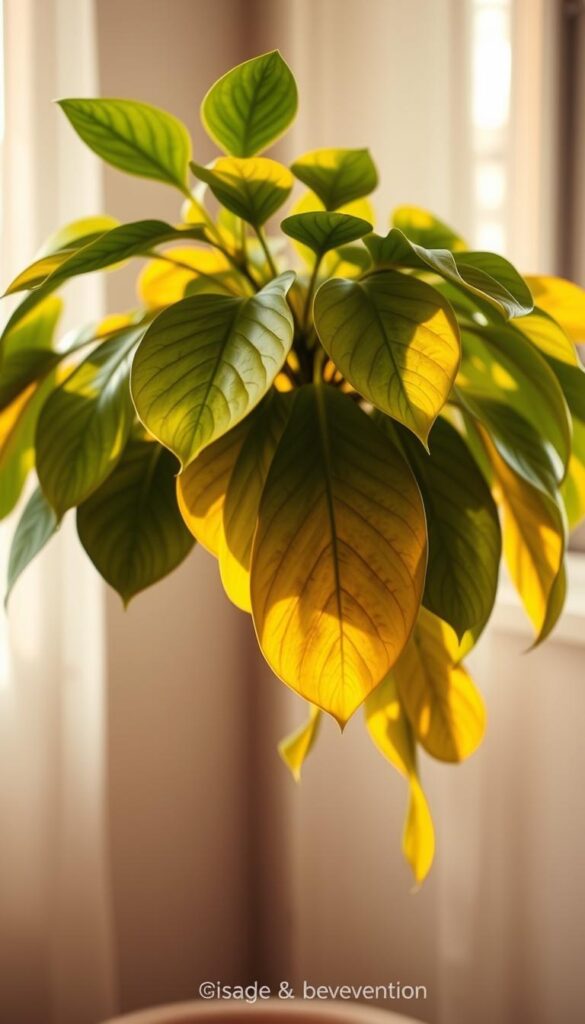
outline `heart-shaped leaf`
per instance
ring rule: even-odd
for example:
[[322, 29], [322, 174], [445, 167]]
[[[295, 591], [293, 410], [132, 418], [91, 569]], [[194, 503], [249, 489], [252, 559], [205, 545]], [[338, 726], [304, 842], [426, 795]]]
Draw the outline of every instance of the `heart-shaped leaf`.
[[429, 439], [430, 455], [424, 452], [408, 432], [402, 430], [401, 439], [421, 490], [427, 517], [429, 545], [429, 558], [423, 603], [427, 608], [449, 624], [461, 639], [468, 630], [477, 637], [490, 616], [496, 596], [501, 550], [501, 537], [497, 510], [485, 481], [465, 443], [455, 429], [440, 417], [434, 426]]
[[124, 99], [63, 99], [59, 104], [80, 137], [99, 156], [112, 165], [129, 173], [175, 185], [182, 191], [186, 191], [186, 176], [191, 148], [188, 132], [177, 118], [151, 105]]
[[36, 488], [33, 492], [24, 509], [15, 531], [11, 545], [8, 564], [7, 585], [5, 599], [6, 603], [17, 580], [30, 563], [45, 546], [58, 529], [58, 519], [53, 509], [48, 503], [40, 489]]
[[391, 673], [367, 699], [365, 706], [367, 728], [373, 742], [382, 755], [388, 760], [409, 783], [409, 801], [402, 842], [403, 853], [411, 868], [416, 882], [421, 883], [428, 873], [434, 859], [435, 841], [433, 824], [428, 804], [419, 779], [417, 768], [416, 747], [412, 730], [399, 699], [395, 681]]
[[324, 211], [318, 211], [293, 215], [287, 218], [281, 223], [282, 230], [288, 235], [308, 247], [319, 257], [330, 251], [345, 245], [362, 237], [371, 231], [371, 224], [362, 219], [341, 213], [332, 213]]
[[392, 218], [392, 225], [402, 231], [407, 237], [411, 241], [427, 248], [446, 249], [456, 253], [468, 249], [465, 241], [452, 229], [428, 210], [414, 206], [404, 205], [395, 209]]
[[352, 400], [329, 385], [306, 385], [295, 393], [291, 413], [270, 468], [262, 496], [251, 561], [251, 596], [254, 621], [262, 651], [276, 674], [309, 701], [329, 712], [343, 725], [392, 666], [407, 641], [422, 595], [426, 558], [426, 531], [421, 496], [407, 464], [373, 423]]
[[69, 508], [80, 504], [105, 480], [122, 454], [134, 419], [129, 387], [131, 355], [144, 332], [144, 327], [134, 327], [120, 332], [91, 353], [51, 395], [43, 407], [36, 429], [36, 468], [42, 490], [59, 517]]
[[238, 157], [250, 157], [265, 149], [284, 133], [296, 114], [298, 101], [296, 84], [292, 73], [278, 51], [273, 51], [247, 61], [229, 71], [212, 86], [203, 100], [201, 114], [204, 127], [213, 140], [228, 154]]
[[293, 320], [285, 298], [295, 275], [289, 271], [269, 283], [253, 297], [244, 299], [202, 294], [185, 299], [161, 313], [147, 331], [135, 357], [132, 370], [132, 391], [138, 414], [150, 432], [177, 455], [183, 468], [205, 447], [243, 419], [261, 401], [284, 363], [293, 339]]
[[281, 164], [273, 160], [261, 157], [242, 159], [234, 157], [222, 157], [215, 160], [212, 169], [192, 163], [191, 168], [196, 176], [208, 184], [215, 197], [230, 211], [255, 227], [260, 227], [280, 208], [289, 196], [293, 185], [293, 179], [289, 170]]
[[153, 442], [133, 438], [128, 443], [118, 464], [102, 485], [77, 510], [77, 528], [81, 543], [100, 574], [120, 595], [126, 606], [132, 597], [167, 575], [182, 562], [193, 546], [194, 540], [181, 518], [176, 501], [176, 462], [172, 454]]
[[452, 253], [445, 248], [439, 249], [426, 248], [408, 239], [402, 231], [394, 227], [385, 238], [374, 233], [364, 240], [376, 267], [385, 268], [406, 267], [419, 270], [431, 270], [465, 290], [486, 300], [506, 317], [521, 317], [533, 309], [532, 297], [526, 283], [511, 264], [502, 257], [489, 253]]
[[358, 282], [333, 279], [323, 284], [317, 293], [314, 305], [315, 324], [322, 343], [329, 356], [351, 385], [380, 410], [403, 423], [425, 443], [433, 422], [447, 399], [458, 368], [460, 356], [458, 326], [450, 306], [437, 291], [425, 283], [394, 271], [383, 271]]
[[422, 608], [411, 639], [393, 671], [400, 697], [418, 741], [429, 754], [441, 761], [456, 762], [464, 760], [476, 750], [484, 735], [486, 718], [483, 700], [466, 670], [455, 662], [459, 651], [456, 637], [450, 627], [426, 609]]
[[332, 211], [352, 201], [370, 194], [378, 185], [378, 174], [368, 149], [319, 149], [308, 153], [297, 159], [291, 166], [292, 173], [317, 195], [322, 202], [326, 210]]

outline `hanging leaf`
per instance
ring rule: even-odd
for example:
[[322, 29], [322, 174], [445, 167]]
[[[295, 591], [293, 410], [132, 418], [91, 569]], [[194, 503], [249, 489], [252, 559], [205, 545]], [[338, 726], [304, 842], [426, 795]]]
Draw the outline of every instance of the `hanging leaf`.
[[319, 149], [308, 153], [297, 159], [291, 166], [292, 173], [319, 197], [326, 210], [332, 211], [369, 194], [375, 189], [378, 183], [377, 171], [368, 149]]
[[451, 308], [435, 289], [411, 277], [391, 271], [384, 271], [358, 282], [333, 279], [324, 283], [317, 293], [314, 305], [315, 325], [323, 346], [336, 366], [355, 389], [379, 409], [408, 427], [425, 443], [433, 423], [449, 395], [458, 368], [460, 356], [458, 326]]
[[138, 439], [131, 439], [116, 467], [101, 486], [77, 509], [77, 528], [81, 543], [100, 574], [120, 595], [125, 605], [137, 594], [168, 574], [182, 562], [193, 546], [194, 540], [184, 524], [177, 506], [175, 491], [176, 462], [173, 456], [155, 443]]
[[41, 490], [36, 488], [26, 505], [17, 526], [13, 537], [9, 555], [5, 604], [8, 600], [12, 590], [19, 577], [56, 532], [58, 525], [57, 516], [46, 500]]
[[296, 392], [291, 413], [273, 460], [263, 492], [251, 561], [251, 596], [254, 621], [261, 648], [275, 673], [306, 699], [331, 713], [342, 726], [390, 669], [407, 640], [422, 594], [426, 557], [425, 515], [418, 490], [406, 463], [367, 416], [351, 400], [328, 385], [307, 385]]
[[202, 103], [201, 114], [204, 127], [213, 140], [228, 154], [238, 157], [251, 157], [274, 143], [286, 130], [296, 114], [298, 101], [296, 84], [292, 73], [279, 52], [275, 50], [242, 63], [220, 78], [209, 90]]
[[454, 254], [446, 249], [426, 248], [408, 239], [402, 231], [395, 228], [384, 238], [374, 233], [364, 240], [377, 268], [393, 268], [404, 267], [425, 271], [430, 270], [468, 292], [486, 300], [505, 317], [522, 317], [534, 308], [531, 294], [523, 279], [509, 262], [502, 257], [490, 253], [466, 252]]
[[223, 529], [219, 545], [220, 570], [223, 586], [232, 602], [245, 611], [251, 611], [250, 586], [250, 565], [252, 544], [257, 522], [259, 505], [272, 460], [285, 427], [290, 410], [290, 394], [281, 394], [271, 391], [248, 419], [249, 429], [230, 475], [223, 507]]
[[394, 673], [399, 695], [418, 741], [429, 754], [441, 761], [458, 762], [468, 757], [477, 749], [484, 735], [486, 715], [482, 698], [465, 669], [456, 663], [459, 652], [457, 639], [450, 627], [425, 608], [421, 608], [418, 620], [411, 639], [394, 669]]
[[273, 160], [261, 157], [242, 159], [231, 157], [222, 157], [215, 160], [212, 169], [192, 163], [191, 167], [194, 174], [201, 180], [208, 184], [213, 194], [228, 210], [257, 228], [261, 227], [283, 204], [290, 194], [293, 184], [293, 177], [287, 168]]
[[413, 242], [428, 248], [448, 249], [454, 252], [466, 251], [467, 246], [463, 239], [447, 225], [425, 209], [413, 206], [403, 205], [394, 210], [392, 221], [392, 225], [400, 230]]
[[561, 278], [541, 275], [527, 275], [525, 279], [533, 294], [536, 302], [548, 315], [554, 318], [575, 344], [585, 344], [585, 290], [574, 283]]
[[489, 618], [496, 597], [501, 551], [501, 539], [497, 509], [485, 481], [465, 443], [454, 428], [440, 417], [434, 426], [429, 439], [430, 457], [407, 431], [402, 432], [401, 439], [420, 488], [426, 513], [428, 529], [429, 557], [423, 604], [452, 627], [460, 639], [469, 631], [477, 637]]
[[30, 384], [51, 371], [62, 356], [54, 341], [55, 328], [62, 312], [62, 302], [56, 298], [48, 298], [21, 320], [19, 325], [5, 333], [0, 343], [0, 409], [6, 408]]
[[320, 709], [311, 704], [307, 721], [278, 743], [278, 752], [284, 762], [289, 769], [295, 781], [300, 782], [304, 763], [312, 749], [317, 738], [321, 723], [322, 713]]
[[129, 388], [131, 356], [144, 332], [144, 326], [121, 331], [90, 354], [51, 395], [43, 407], [36, 429], [36, 469], [43, 492], [60, 519], [68, 508], [79, 505], [105, 480], [118, 461], [126, 444], [134, 417]]
[[57, 101], [75, 130], [88, 147], [109, 164], [131, 174], [161, 181], [176, 186], [182, 191], [186, 191], [186, 177], [191, 148], [189, 136], [185, 127], [177, 118], [151, 105], [124, 99], [66, 99]]
[[312, 250], [319, 258], [332, 249], [336, 249], [364, 236], [371, 230], [371, 224], [359, 218], [340, 213], [330, 213], [323, 211], [318, 211], [311, 213], [298, 214], [286, 218], [281, 224], [282, 230], [287, 234]]
[[224, 504], [229, 482], [236, 460], [250, 428], [251, 417], [247, 417], [235, 427], [202, 450], [177, 479], [177, 496], [179, 508], [184, 521], [191, 533], [203, 547], [218, 558], [222, 545]]
[[434, 828], [428, 804], [418, 776], [416, 757], [416, 748], [412, 730], [400, 702], [394, 679], [390, 674], [367, 699], [365, 707], [367, 728], [377, 749], [409, 783], [409, 800], [402, 841], [403, 853], [412, 870], [416, 883], [422, 883], [430, 870], [434, 858], [435, 844]]
[[251, 298], [243, 299], [201, 294], [185, 299], [161, 313], [148, 329], [135, 357], [132, 370], [132, 391], [138, 414], [149, 431], [176, 454], [183, 469], [206, 446], [226, 432], [249, 413], [267, 392], [285, 361], [293, 339], [293, 320], [285, 298], [295, 276], [288, 271], [272, 281]]

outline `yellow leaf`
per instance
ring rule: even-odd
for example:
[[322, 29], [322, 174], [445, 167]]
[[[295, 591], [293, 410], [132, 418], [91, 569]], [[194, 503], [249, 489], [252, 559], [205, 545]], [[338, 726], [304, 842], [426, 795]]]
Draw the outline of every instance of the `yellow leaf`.
[[253, 617], [261, 648], [275, 674], [304, 697], [333, 715], [342, 726], [391, 668], [408, 639], [420, 602], [426, 562], [426, 526], [420, 494], [409, 467], [385, 436], [351, 399], [328, 385], [307, 385], [296, 392], [291, 413], [270, 469], [262, 497], [252, 554], [251, 587]]
[[191, 247], [180, 247], [164, 250], [165, 259], [152, 259], [142, 270], [137, 281], [138, 296], [147, 308], [157, 309], [176, 302], [183, 298], [187, 285], [197, 277], [207, 278], [230, 270], [229, 262], [223, 254], [217, 251], [198, 249]]
[[482, 740], [485, 730], [485, 711], [482, 698], [465, 669], [455, 663], [459, 654], [459, 647], [456, 635], [451, 627], [425, 608], [421, 608], [412, 638], [395, 667], [394, 674], [399, 694], [417, 739], [428, 753], [441, 761], [456, 762], [463, 760], [474, 752]]
[[278, 743], [278, 751], [282, 759], [289, 769], [296, 782], [300, 782], [303, 765], [316, 740], [320, 725], [322, 713], [320, 709], [311, 704], [307, 721]]
[[537, 642], [543, 639], [554, 625], [547, 613], [549, 605], [554, 596], [555, 583], [563, 565], [566, 526], [561, 506], [552, 495], [530, 484], [519, 476], [504, 462], [485, 433], [480, 432], [494, 472], [493, 493], [503, 512], [503, 551], [508, 570], [534, 628]]
[[416, 760], [416, 747], [411, 727], [401, 705], [394, 678], [391, 674], [368, 698], [365, 707], [367, 728], [374, 743], [383, 756], [406, 778], [409, 784], [409, 801], [403, 836], [402, 847], [404, 855], [410, 865], [417, 883], [421, 883], [428, 873], [433, 862], [435, 846], [434, 828], [428, 804], [418, 776]]
[[219, 549], [220, 572], [223, 585], [230, 600], [244, 611], [251, 611], [250, 590], [250, 563], [252, 543], [257, 521], [259, 504], [272, 459], [285, 426], [291, 399], [273, 392], [269, 394], [249, 419], [249, 429], [231, 473], [223, 508], [223, 528]]
[[585, 290], [574, 283], [559, 277], [535, 275], [524, 277], [534, 297], [535, 303], [552, 316], [575, 343], [585, 343]]
[[217, 557], [221, 548], [223, 529], [223, 508], [226, 492], [233, 467], [249, 428], [249, 420], [245, 420], [204, 449], [177, 478], [177, 496], [180, 512], [187, 527], [200, 544]]
[[572, 451], [568, 466], [566, 477], [561, 486], [561, 494], [567, 514], [569, 526], [572, 530], [585, 518], [585, 423], [575, 417], [573, 421], [573, 436]]
[[543, 310], [535, 309], [531, 314], [519, 317], [514, 322], [514, 327], [522, 332], [541, 351], [546, 355], [570, 365], [579, 365], [579, 361], [574, 344], [557, 321]]

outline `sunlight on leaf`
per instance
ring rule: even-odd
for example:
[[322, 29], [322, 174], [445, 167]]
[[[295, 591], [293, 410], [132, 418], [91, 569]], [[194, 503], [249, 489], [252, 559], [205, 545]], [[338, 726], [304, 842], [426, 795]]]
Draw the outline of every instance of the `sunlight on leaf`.
[[321, 723], [322, 713], [315, 705], [311, 705], [307, 721], [279, 742], [278, 747], [279, 754], [291, 773], [296, 782], [300, 782], [303, 766], [316, 741]]

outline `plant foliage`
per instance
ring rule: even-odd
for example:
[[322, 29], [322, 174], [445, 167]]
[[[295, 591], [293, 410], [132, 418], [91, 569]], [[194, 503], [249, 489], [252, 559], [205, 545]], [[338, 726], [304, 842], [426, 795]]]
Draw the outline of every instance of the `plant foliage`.
[[[251, 615], [261, 649], [275, 674], [308, 702], [307, 724], [280, 744], [280, 753], [297, 779], [326, 711], [343, 726], [362, 704], [372, 741], [409, 783], [409, 804], [402, 847], [417, 879], [422, 881], [432, 862], [435, 836], [416, 761], [419, 747], [440, 761], [459, 762], [476, 750], [485, 729], [485, 705], [462, 661], [481, 635], [494, 605], [502, 553], [539, 642], [552, 630], [564, 604], [566, 531], [585, 515], [585, 391], [576, 344], [585, 340], [585, 293], [569, 282], [549, 277], [523, 278], [508, 261], [493, 253], [470, 251], [460, 236], [425, 210], [406, 205], [395, 210], [388, 233], [376, 234], [370, 195], [378, 183], [377, 169], [367, 149], [318, 149], [286, 166], [264, 153], [288, 128], [298, 107], [294, 76], [276, 51], [233, 68], [210, 89], [202, 103], [202, 124], [223, 152], [206, 167], [192, 160], [189, 133], [176, 118], [147, 104], [115, 99], [65, 99], [59, 104], [84, 142], [115, 168], [166, 183], [183, 195], [182, 220], [174, 225], [151, 219], [125, 224], [97, 216], [62, 228], [7, 288], [7, 294], [26, 292], [7, 321], [0, 348], [0, 513], [6, 517], [18, 503], [33, 469], [37, 479], [16, 529], [9, 567], [9, 589], [74, 507], [80, 540], [99, 572], [126, 602], [179, 566], [197, 541], [217, 557], [224, 588], [233, 603]], [[52, 294], [74, 276], [113, 267], [137, 257], [147, 261], [138, 274], [138, 307], [55, 340], [61, 302]]]

